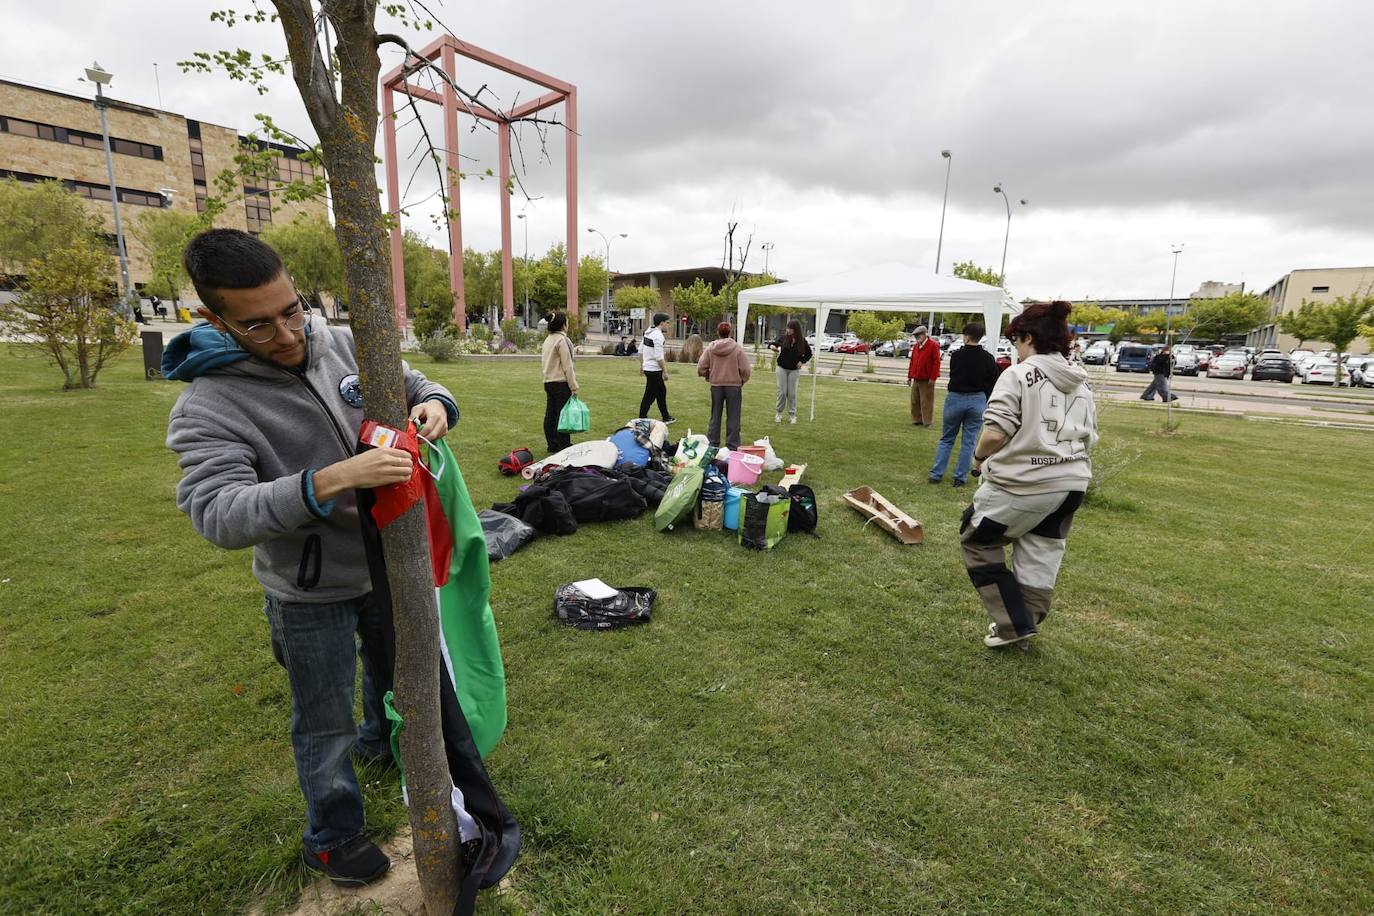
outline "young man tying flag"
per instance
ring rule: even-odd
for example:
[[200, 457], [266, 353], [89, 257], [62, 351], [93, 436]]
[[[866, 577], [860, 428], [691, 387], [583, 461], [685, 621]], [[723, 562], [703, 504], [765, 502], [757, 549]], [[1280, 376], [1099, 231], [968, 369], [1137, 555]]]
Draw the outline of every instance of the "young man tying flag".
[[[412, 457], [400, 448], [374, 448], [355, 455], [363, 410], [352, 333], [309, 315], [275, 251], [252, 235], [233, 229], [213, 229], [193, 237], [184, 254], [184, 264], [202, 302], [202, 322], [172, 341], [163, 359], [165, 377], [190, 383], [171, 412], [166, 444], [178, 454], [183, 476], [177, 488], [177, 503], [207, 540], [229, 549], [253, 547], [253, 572], [264, 590], [273, 651], [288, 676], [292, 697], [291, 740], [307, 814], [302, 853], [306, 864], [340, 883], [366, 883], [383, 876], [391, 863], [363, 834], [363, 805], [349, 752], [375, 758], [388, 754], [381, 702], [365, 676], [363, 728], [353, 722], [355, 636], [369, 644], [390, 621], [375, 605], [355, 491], [404, 482], [415, 472]], [[411, 416], [425, 439], [441, 440], [459, 414], [449, 391], [406, 367], [405, 386]]]

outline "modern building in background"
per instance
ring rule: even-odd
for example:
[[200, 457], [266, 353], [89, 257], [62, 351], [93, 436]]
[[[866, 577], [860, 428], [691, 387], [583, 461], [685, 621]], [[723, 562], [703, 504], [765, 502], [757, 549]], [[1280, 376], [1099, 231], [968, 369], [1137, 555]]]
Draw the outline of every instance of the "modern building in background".
[[[1340, 296], [1367, 295], [1374, 293], [1374, 266], [1366, 267], [1304, 269], [1293, 270], [1272, 284], [1264, 293], [1271, 303], [1268, 323], [1248, 334], [1247, 345], [1258, 347], [1275, 347], [1286, 352], [1299, 345], [1297, 339], [1280, 331], [1278, 325], [1280, 316], [1297, 311], [1304, 301], [1328, 304]], [[1350, 346], [1350, 353], [1362, 354], [1369, 352], [1368, 340], [1357, 338]], [[1308, 341], [1308, 345], [1318, 342]]]
[[[235, 167], [234, 156], [247, 140], [232, 129], [107, 97], [110, 140], [132, 281], [137, 288], [151, 279], [146, 256], [133, 229], [141, 212], [169, 208], [190, 212], [203, 212], [217, 174]], [[54, 179], [87, 200], [89, 208], [103, 217], [113, 240], [113, 218], [99, 116], [92, 99], [0, 79], [0, 178], [14, 178], [25, 182]], [[288, 203], [274, 198], [273, 189], [290, 180], [308, 180], [315, 175], [311, 165], [299, 159], [304, 150], [258, 141], [260, 148], [273, 150], [275, 175], [244, 178], [242, 200], [232, 202], [216, 224], [257, 233], [277, 222], [288, 222], [302, 212], [326, 216], [324, 200]]]
[[1204, 281], [1197, 290], [1186, 296], [1180, 296], [1173, 299], [1159, 298], [1091, 299], [1079, 301], [1099, 306], [1104, 309], [1115, 309], [1138, 314], [1163, 313], [1167, 307], [1170, 316], [1177, 317], [1182, 315], [1191, 300], [1220, 298], [1234, 292], [1244, 292], [1244, 283], [1232, 284], [1215, 281]]

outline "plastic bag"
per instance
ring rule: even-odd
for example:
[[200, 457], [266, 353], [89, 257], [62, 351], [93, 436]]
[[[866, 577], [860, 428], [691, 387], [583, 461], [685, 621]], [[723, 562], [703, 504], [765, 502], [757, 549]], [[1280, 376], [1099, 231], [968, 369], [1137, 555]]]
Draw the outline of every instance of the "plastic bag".
[[754, 442], [754, 446], [765, 448], [764, 461], [764, 471], [775, 471], [781, 469], [785, 464], [780, 460], [773, 449], [769, 438], [765, 437]]
[[517, 518], [492, 510], [482, 510], [478, 514], [484, 533], [489, 561], [497, 561], [508, 557], [537, 536], [539, 531]]
[[559, 416], [558, 431], [562, 433], [571, 433], [586, 432], [590, 427], [590, 412], [586, 403], [574, 395], [565, 404]]
[[609, 629], [650, 621], [652, 603], [656, 598], [656, 589], [640, 587], [616, 587], [616, 594], [610, 598], [594, 599], [588, 597], [571, 583], [558, 586], [555, 595], [555, 614], [562, 623], [581, 629]]

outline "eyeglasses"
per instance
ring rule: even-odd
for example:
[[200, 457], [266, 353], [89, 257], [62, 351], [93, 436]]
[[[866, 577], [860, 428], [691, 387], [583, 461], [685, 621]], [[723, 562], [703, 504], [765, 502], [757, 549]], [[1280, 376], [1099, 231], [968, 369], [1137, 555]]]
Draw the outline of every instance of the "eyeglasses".
[[[222, 319], [230, 330], [251, 342], [262, 344], [268, 343], [276, 337], [279, 325], [277, 321], [261, 322], [250, 325], [244, 331], [239, 331], [231, 326], [228, 319]], [[302, 330], [309, 321], [309, 309], [308, 305], [298, 303], [296, 311], [285, 317], [282, 321], [287, 329], [293, 332]]]

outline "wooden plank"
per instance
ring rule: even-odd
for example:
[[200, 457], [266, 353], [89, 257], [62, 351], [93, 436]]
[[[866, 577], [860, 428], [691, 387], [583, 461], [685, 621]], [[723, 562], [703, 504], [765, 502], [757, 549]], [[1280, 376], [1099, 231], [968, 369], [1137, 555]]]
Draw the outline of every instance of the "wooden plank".
[[806, 464], [790, 465], [784, 469], [784, 475], [779, 484], [780, 488], [787, 490], [794, 484], [800, 483], [807, 468]]
[[848, 492], [843, 497], [844, 501], [856, 510], [878, 524], [905, 545], [919, 545], [924, 541], [923, 530], [919, 522], [908, 515], [870, 487], [864, 486]]

